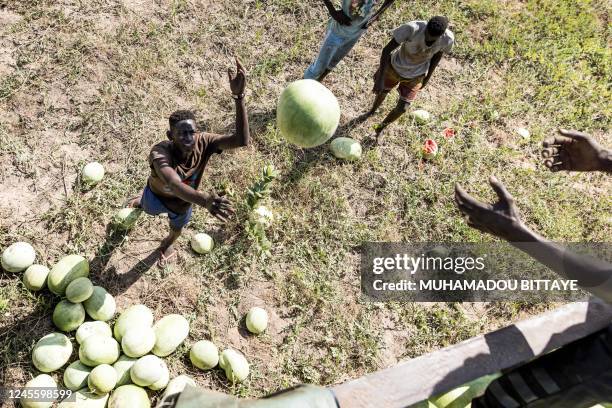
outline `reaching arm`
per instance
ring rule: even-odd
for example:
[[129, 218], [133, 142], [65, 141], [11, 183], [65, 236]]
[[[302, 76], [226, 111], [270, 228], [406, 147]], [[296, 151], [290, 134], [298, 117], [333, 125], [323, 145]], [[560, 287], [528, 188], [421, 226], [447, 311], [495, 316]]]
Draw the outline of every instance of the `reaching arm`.
[[563, 246], [549, 241], [529, 229], [521, 220], [513, 198], [502, 183], [498, 181], [495, 177], [491, 177], [490, 184], [497, 194], [499, 199], [497, 203], [489, 204], [480, 202], [465, 192], [461, 186], [457, 185], [455, 192], [455, 200], [459, 209], [467, 219], [468, 225], [483, 232], [488, 233], [508, 241], [514, 246], [521, 250], [567, 279], [576, 280], [580, 286], [606, 301], [612, 301], [612, 264], [604, 261], [574, 253]]
[[344, 13], [342, 9], [335, 9], [334, 5], [333, 4], [330, 0], [323, 0], [323, 2], [328, 10], [329, 13], [332, 18], [340, 24], [343, 25], [350, 25], [351, 23], [351, 19]]
[[246, 74], [244, 69], [236, 57], [237, 72], [235, 76], [228, 68], [228, 74], [232, 96], [235, 100], [236, 114], [236, 129], [235, 134], [232, 134], [218, 137], [215, 141], [216, 146], [221, 150], [225, 150], [248, 146], [250, 143], [250, 131], [247, 111], [244, 99], [244, 93], [246, 85]]
[[587, 134], [571, 130], [559, 129], [560, 135], [548, 138], [543, 142], [544, 148], [542, 155], [544, 161], [544, 165], [554, 171], [566, 170], [567, 171], [599, 171], [612, 173], [612, 150], [606, 149], [600, 145], [597, 141]]
[[365, 29], [369, 27], [375, 22], [379, 19], [379, 18], [386, 10], [388, 8], [393, 4], [395, 0], [385, 0], [381, 7], [380, 6], [379, 10], [361, 27]]
[[430, 62], [430, 64], [427, 75], [424, 79], [422, 85], [422, 89], [426, 86], [442, 58], [444, 53], [440, 51], [433, 56]]
[[221, 221], [225, 222], [230, 215], [234, 213], [230, 201], [213, 193], [200, 192], [181, 182], [181, 179], [174, 169], [164, 160], [153, 160], [153, 166], [156, 173], [171, 190], [174, 195], [179, 198], [190, 203], [207, 208], [210, 213]]

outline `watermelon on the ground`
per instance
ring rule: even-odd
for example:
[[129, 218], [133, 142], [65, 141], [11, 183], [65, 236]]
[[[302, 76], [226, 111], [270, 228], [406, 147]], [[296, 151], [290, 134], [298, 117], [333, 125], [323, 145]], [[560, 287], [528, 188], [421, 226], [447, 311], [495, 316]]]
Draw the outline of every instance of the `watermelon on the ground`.
[[67, 300], [61, 300], [56, 306], [53, 313], [52, 320], [56, 327], [65, 332], [70, 332], [75, 330], [85, 321], [85, 311], [81, 303], [73, 303]]
[[[41, 374], [36, 377], [32, 379], [25, 384], [25, 388], [33, 389], [40, 388], [56, 388], [57, 385], [54, 379], [50, 376], [46, 374]], [[53, 401], [41, 401], [36, 398], [30, 398], [30, 396], [25, 393], [20, 399], [20, 403], [23, 408], [48, 408], [53, 405]]]
[[65, 370], [63, 376], [63, 382], [65, 387], [73, 391], [76, 391], [86, 386], [87, 384], [87, 379], [92, 368], [87, 366], [83, 364], [78, 360], [69, 365]]
[[32, 354], [32, 360], [35, 367], [40, 371], [46, 373], [52, 372], [59, 369], [67, 363], [72, 353], [72, 344], [67, 336], [61, 333], [55, 332], [42, 337], [35, 345]]
[[50, 291], [59, 296], [64, 296], [66, 288], [72, 281], [80, 277], [87, 277], [89, 274], [89, 263], [85, 258], [79, 255], [68, 255], [59, 260], [52, 268], [48, 276], [47, 283]]
[[117, 361], [113, 364], [113, 368], [114, 368], [117, 374], [117, 386], [120, 386], [132, 383], [130, 375], [130, 371], [132, 366], [137, 360], [136, 358], [132, 358], [125, 355], [121, 355]]
[[81, 277], [76, 279], [69, 284], [66, 288], [66, 298], [70, 301], [74, 303], [78, 303], [83, 302], [89, 298], [93, 293], [93, 284], [89, 279], [85, 277]]
[[86, 300], [84, 302], [85, 309], [87, 313], [92, 319], [102, 321], [108, 321], [115, 315], [116, 309], [116, 304], [113, 296], [108, 293], [105, 289], [99, 286], [94, 286], [92, 295]]
[[361, 144], [357, 141], [351, 138], [345, 137], [338, 137], [333, 140], [330, 144], [330, 149], [333, 155], [337, 158], [349, 161], [354, 161], [360, 159], [362, 155], [362, 148]]
[[160, 357], [165, 357], [175, 351], [188, 335], [189, 331], [189, 323], [183, 316], [176, 314], [170, 314], [159, 320], [153, 327], [156, 338], [155, 345], [152, 351], [154, 354]]
[[79, 356], [82, 363], [92, 367], [102, 364], [113, 364], [119, 358], [120, 350], [119, 344], [117, 342], [114, 338], [106, 336], [93, 335], [86, 338], [81, 345], [79, 349]]
[[21, 272], [33, 264], [35, 260], [36, 254], [32, 246], [26, 242], [17, 242], [12, 244], [3, 251], [0, 263], [1, 263], [3, 269], [9, 272]]
[[23, 276], [22, 280], [26, 288], [31, 291], [38, 291], [43, 289], [46, 285], [47, 279], [49, 272], [49, 268], [43, 265], [37, 264], [33, 264], [27, 268]]
[[88, 337], [92, 335], [100, 335], [105, 336], [112, 337], [112, 332], [110, 327], [107, 322], [99, 321], [91, 321], [81, 324], [76, 332], [76, 339], [79, 344], [82, 344], [84, 340]]
[[127, 330], [138, 326], [151, 327], [154, 319], [151, 311], [146, 305], [139, 304], [131, 306], [120, 314], [113, 328], [114, 337], [121, 343], [123, 336]]
[[146, 391], [141, 387], [134, 385], [123, 385], [113, 391], [108, 402], [108, 408], [150, 408], [150, 402]]

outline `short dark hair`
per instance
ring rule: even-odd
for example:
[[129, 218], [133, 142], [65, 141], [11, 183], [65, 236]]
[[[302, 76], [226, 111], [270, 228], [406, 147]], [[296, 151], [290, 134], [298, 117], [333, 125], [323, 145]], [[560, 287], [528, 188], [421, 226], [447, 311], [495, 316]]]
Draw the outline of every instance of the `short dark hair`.
[[177, 110], [170, 115], [169, 120], [169, 124], [171, 128], [177, 124], [179, 122], [183, 120], [194, 120], [195, 122], [195, 115], [192, 111], [186, 110]]
[[427, 26], [427, 30], [430, 35], [438, 37], [444, 34], [448, 26], [449, 21], [447, 17], [441, 16], [434, 16], [428, 21]]

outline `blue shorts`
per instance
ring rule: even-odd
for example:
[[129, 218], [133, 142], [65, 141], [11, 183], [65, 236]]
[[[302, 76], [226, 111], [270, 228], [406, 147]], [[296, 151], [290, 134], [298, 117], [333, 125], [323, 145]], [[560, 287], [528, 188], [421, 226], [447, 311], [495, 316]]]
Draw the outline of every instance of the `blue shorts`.
[[192, 209], [191, 205], [185, 214], [178, 214], [168, 209], [156, 194], [152, 191], [148, 185], [147, 185], [144, 190], [141, 201], [141, 206], [145, 213], [152, 215], [157, 215], [165, 213], [168, 215], [171, 227], [176, 230], [182, 229], [186, 225], [187, 225], [192, 215]]

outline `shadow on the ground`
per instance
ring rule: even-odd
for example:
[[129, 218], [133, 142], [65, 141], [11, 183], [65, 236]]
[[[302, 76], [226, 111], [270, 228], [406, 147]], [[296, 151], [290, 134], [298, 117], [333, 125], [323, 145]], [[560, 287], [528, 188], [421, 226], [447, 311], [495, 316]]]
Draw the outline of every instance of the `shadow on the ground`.
[[131, 269], [124, 273], [120, 273], [115, 266], [108, 267], [109, 262], [115, 252], [124, 242], [130, 231], [116, 229], [112, 224], [108, 224], [106, 231], [106, 239], [90, 263], [90, 276], [96, 279], [96, 282], [104, 287], [111, 295], [116, 296], [126, 291], [147, 272], [155, 265], [159, 258], [160, 254], [158, 248], [153, 249], [144, 259], [139, 259]]

